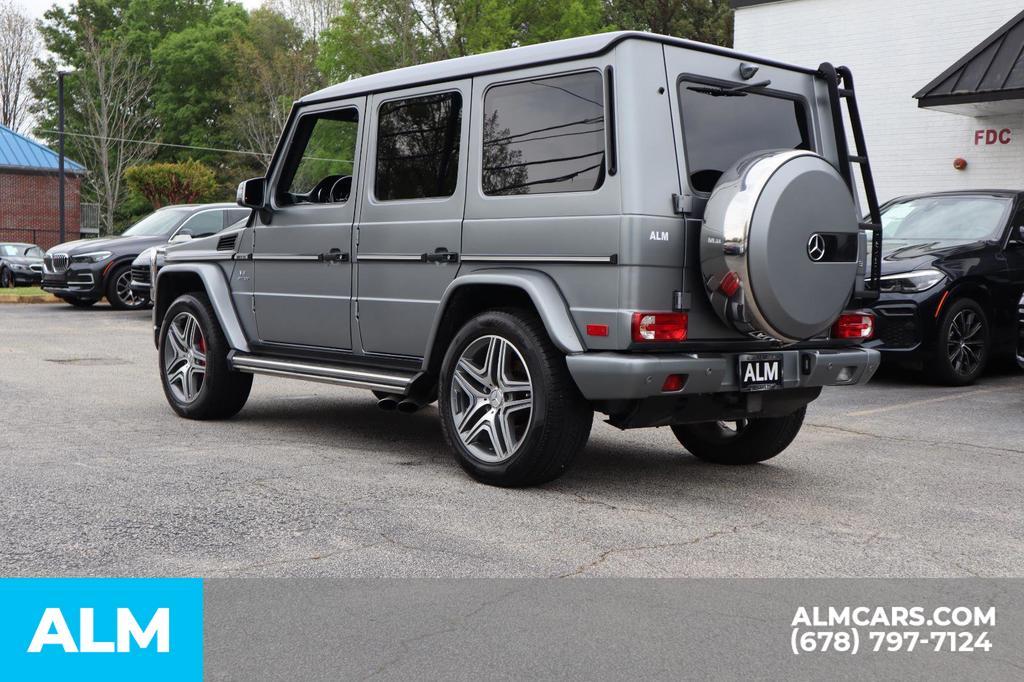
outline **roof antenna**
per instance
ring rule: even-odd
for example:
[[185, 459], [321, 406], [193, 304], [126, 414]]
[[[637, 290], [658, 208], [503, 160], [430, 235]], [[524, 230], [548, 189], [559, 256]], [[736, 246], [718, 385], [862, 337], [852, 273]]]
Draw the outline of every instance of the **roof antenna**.
[[744, 80], [749, 80], [755, 76], [759, 69], [759, 67], [746, 63], [742, 63], [739, 67], [739, 75]]

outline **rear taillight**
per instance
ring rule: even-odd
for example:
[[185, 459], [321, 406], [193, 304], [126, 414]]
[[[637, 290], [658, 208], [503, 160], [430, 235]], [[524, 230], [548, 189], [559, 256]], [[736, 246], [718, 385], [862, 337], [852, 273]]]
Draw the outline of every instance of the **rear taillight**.
[[685, 341], [687, 337], [688, 313], [645, 313], [634, 313], [632, 320], [632, 340], [638, 342], [666, 341], [671, 342]]
[[874, 315], [869, 311], [843, 312], [832, 327], [832, 338], [839, 339], [865, 340], [872, 338], [874, 331]]

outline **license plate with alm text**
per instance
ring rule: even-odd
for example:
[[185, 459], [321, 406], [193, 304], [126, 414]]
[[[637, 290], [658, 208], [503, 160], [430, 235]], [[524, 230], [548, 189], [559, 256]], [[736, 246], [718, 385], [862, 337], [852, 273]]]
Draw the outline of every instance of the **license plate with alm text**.
[[738, 366], [741, 391], [760, 391], [780, 389], [783, 387], [783, 357], [781, 353], [763, 353], [759, 354], [748, 354], [739, 356]]

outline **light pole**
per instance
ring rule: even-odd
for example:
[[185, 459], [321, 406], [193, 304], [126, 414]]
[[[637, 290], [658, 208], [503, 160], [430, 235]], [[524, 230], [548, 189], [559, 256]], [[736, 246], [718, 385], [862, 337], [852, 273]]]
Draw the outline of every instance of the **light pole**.
[[65, 217], [65, 180], [64, 129], [65, 122], [64, 103], [64, 78], [68, 71], [58, 71], [58, 110], [59, 158], [58, 162], [59, 186], [58, 208], [59, 212], [59, 242], [63, 244], [66, 240]]

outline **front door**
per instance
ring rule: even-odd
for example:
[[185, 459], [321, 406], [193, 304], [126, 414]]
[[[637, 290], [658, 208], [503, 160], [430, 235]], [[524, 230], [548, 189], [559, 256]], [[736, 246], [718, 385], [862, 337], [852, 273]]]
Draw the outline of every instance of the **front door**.
[[357, 288], [359, 332], [363, 351], [370, 353], [421, 357], [441, 296], [458, 271], [465, 192], [471, 82], [467, 80], [372, 96], [369, 110], [373, 111], [364, 166], [365, 183], [357, 239]]
[[333, 349], [351, 349], [352, 268], [351, 259], [360, 131], [365, 97], [352, 100], [307, 108], [293, 122], [282, 163], [274, 170], [268, 190], [271, 194], [271, 211], [259, 212], [254, 233], [254, 306], [259, 338], [262, 343]]

